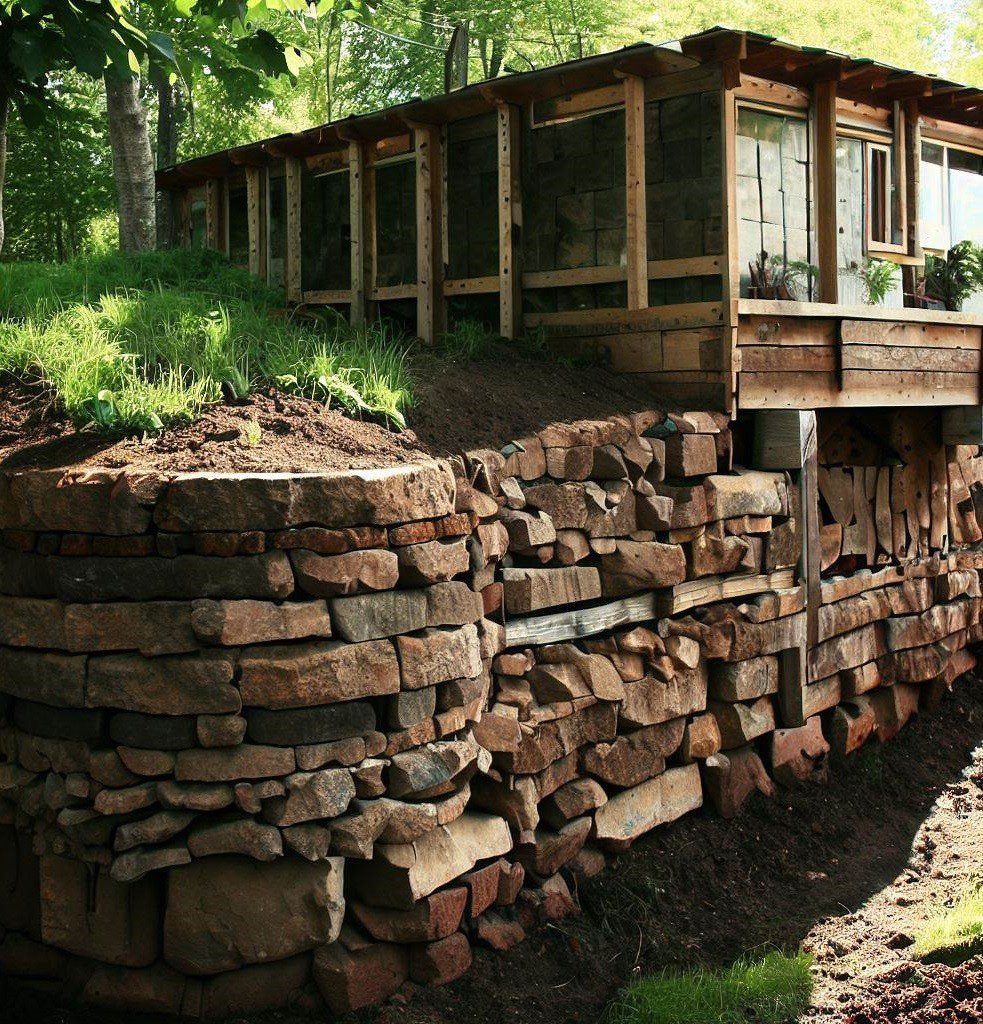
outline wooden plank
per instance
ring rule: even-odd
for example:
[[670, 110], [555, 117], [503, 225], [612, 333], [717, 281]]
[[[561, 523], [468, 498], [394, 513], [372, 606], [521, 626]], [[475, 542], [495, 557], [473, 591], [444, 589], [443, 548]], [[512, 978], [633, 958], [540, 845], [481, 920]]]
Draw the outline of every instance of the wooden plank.
[[645, 107], [644, 80], [635, 76], [626, 76], [624, 80], [626, 180], [626, 238], [627, 304], [629, 309], [641, 309], [648, 306], [648, 283], [647, 226], [645, 164]]
[[803, 302], [780, 300], [740, 298], [737, 309], [741, 315], [773, 317], [814, 318], [828, 318], [832, 317], [865, 321], [899, 321], [899, 317], [909, 323], [933, 323], [943, 325], [959, 324], [979, 327], [983, 325], [983, 314], [907, 307], [903, 309], [880, 306], [850, 306], [817, 302]]
[[840, 338], [843, 345], [856, 344], [912, 347], [917, 348], [935, 348], [980, 350], [982, 330], [978, 327], [960, 324], [934, 324], [897, 321], [871, 321], [851, 319], [842, 319], [840, 326]]
[[662, 334], [662, 346], [663, 368], [669, 370], [723, 370], [723, 365], [721, 349], [723, 342], [722, 330], [717, 328], [699, 328], [690, 330], [667, 331]]
[[814, 414], [792, 410], [768, 410], [759, 412], [755, 415], [752, 464], [755, 469], [770, 470], [801, 470], [811, 451], [816, 446]]
[[521, 162], [520, 158], [521, 110], [510, 103], [498, 107], [498, 135], [497, 148], [499, 229], [498, 234], [499, 258], [499, 333], [505, 338], [517, 338], [522, 332], [522, 269], [521, 264], [522, 236]]
[[807, 90], [787, 84], [741, 73], [740, 86], [734, 91], [737, 98], [766, 106], [804, 110], [808, 110], [810, 105], [810, 96]]
[[833, 318], [811, 319], [796, 317], [778, 317], [763, 315], [742, 315], [739, 322], [738, 345], [803, 346], [837, 346], [839, 342], [839, 321]]
[[811, 650], [818, 641], [818, 610], [820, 602], [820, 580], [822, 553], [819, 514], [818, 465], [816, 415], [812, 410], [800, 413], [802, 424], [802, 468], [799, 476], [802, 549], [800, 561], [800, 577], [806, 586], [806, 640], [807, 650]]
[[779, 674], [778, 679], [778, 700], [782, 726], [786, 728], [794, 728], [806, 724], [807, 674], [807, 650], [804, 642], [798, 646], [778, 653]]
[[721, 87], [721, 72], [719, 66], [712, 64], [701, 64], [695, 67], [645, 79], [645, 98], [647, 103], [675, 96], [715, 91]]
[[619, 82], [607, 85], [550, 98], [532, 101], [532, 123], [537, 126], [566, 121], [620, 106], [626, 101], [623, 89]]
[[302, 300], [304, 304], [313, 305], [327, 305], [348, 304], [352, 302], [352, 292], [346, 289], [337, 289], [335, 290], [307, 290], [302, 293]]
[[443, 283], [443, 292], [445, 296], [473, 294], [489, 294], [499, 291], [499, 275], [492, 275], [483, 277], [452, 279], [445, 279]]
[[250, 166], [245, 169], [247, 196], [247, 219], [249, 246], [248, 269], [251, 274], [262, 279], [266, 277], [266, 251], [263, 209], [263, 168]]
[[750, 372], [786, 371], [798, 370], [812, 372], [836, 372], [838, 364], [838, 348], [834, 346], [818, 346], [814, 345], [797, 347], [787, 346], [742, 346], [739, 351], [739, 370]]
[[661, 615], [674, 615], [710, 603], [758, 594], [767, 591], [789, 589], [795, 585], [793, 570], [789, 569], [766, 574], [714, 576], [691, 580], [657, 592], [659, 599], [659, 610]]
[[850, 380], [844, 375], [842, 392], [836, 374], [826, 373], [781, 372], [739, 373], [739, 405], [745, 409], [788, 408], [829, 408], [874, 407], [881, 405], [911, 405], [918, 406], [979, 404], [980, 391], [978, 374], [927, 374], [921, 379], [909, 380], [910, 374], [895, 374], [878, 371], [850, 371]]
[[366, 306], [367, 284], [371, 270], [369, 263], [370, 248], [366, 243], [366, 223], [364, 190], [365, 178], [364, 150], [361, 143], [354, 141], [348, 145], [350, 223], [351, 241], [350, 251], [351, 267], [351, 296], [350, 321], [355, 325], [366, 320]]
[[369, 293], [369, 298], [375, 302], [384, 302], [418, 298], [419, 291], [416, 283], [374, 287]]
[[301, 203], [302, 161], [289, 156], [285, 163], [286, 209], [286, 249], [285, 290], [288, 301], [299, 302], [301, 298], [302, 281], [301, 272]]
[[697, 302], [676, 304], [631, 311], [619, 308], [605, 309], [592, 309], [551, 313], [526, 314], [523, 320], [528, 327], [558, 327], [603, 326], [609, 330], [672, 329], [706, 326], [723, 323], [723, 308], [720, 302]]
[[722, 69], [720, 90], [721, 174], [720, 184], [722, 201], [721, 222], [723, 260], [721, 266], [721, 290], [725, 311], [724, 326], [723, 365], [727, 375], [727, 390], [725, 398], [725, 412], [733, 412], [737, 388], [735, 351], [738, 343], [739, 316], [736, 310], [736, 300], [740, 294], [740, 257], [737, 191], [737, 102], [731, 86], [733, 79], [740, 80], [739, 61], [731, 61], [727, 69]]
[[434, 345], [444, 328], [444, 303], [442, 286], [443, 264], [442, 254], [441, 151], [440, 129], [427, 125], [414, 128], [416, 183], [417, 279], [417, 334], [425, 344]]
[[884, 345], [843, 345], [841, 358], [843, 370], [864, 370], [909, 371], [913, 370], [953, 372], [979, 372], [981, 363], [980, 350], [940, 348], [925, 348]]
[[571, 287], [618, 282], [626, 280], [626, 268], [619, 266], [596, 266], [545, 271], [525, 272], [522, 276], [522, 287], [528, 289]]
[[227, 252], [225, 233], [223, 229], [222, 205], [223, 187], [222, 179], [209, 179], [206, 183], [205, 191], [206, 213], [206, 247], [221, 252]]
[[836, 94], [837, 84], [835, 80], [816, 82], [813, 88], [813, 111], [815, 154], [814, 160], [816, 233], [819, 274], [819, 296], [823, 303], [838, 301], [838, 252], [836, 174], [836, 129], [837, 113]]
[[723, 262], [723, 257], [716, 255], [707, 255], [703, 256], [655, 260], [648, 261], [647, 268], [647, 275], [650, 280], [660, 279], [669, 279], [699, 276], [716, 276], [722, 272]]

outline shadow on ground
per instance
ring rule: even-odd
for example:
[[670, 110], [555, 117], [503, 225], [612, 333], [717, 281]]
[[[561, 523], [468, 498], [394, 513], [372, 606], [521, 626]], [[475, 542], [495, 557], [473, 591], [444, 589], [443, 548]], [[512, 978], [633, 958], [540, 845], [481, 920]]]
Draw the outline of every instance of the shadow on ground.
[[[871, 745], [825, 784], [780, 791], [773, 801], [756, 795], [738, 819], [726, 822], [704, 810], [642, 839], [600, 876], [580, 888], [583, 916], [553, 924], [503, 955], [476, 948], [473, 971], [458, 982], [442, 989], [417, 990], [408, 1003], [393, 1003], [349, 1018], [367, 1024], [595, 1024], [619, 987], [636, 977], [664, 967], [729, 965], [741, 952], [767, 945], [794, 950], [818, 920], [852, 911], [894, 879], [907, 863], [914, 838], [940, 793], [960, 778], [983, 734], [983, 681], [970, 677], [933, 714], [923, 714], [888, 746]], [[135, 1024], [135, 1019], [44, 1006], [43, 996], [9, 1019], [39, 1024]], [[299, 1024], [312, 1018], [290, 1013], [269, 1013], [250, 1018], [246, 1024]]]

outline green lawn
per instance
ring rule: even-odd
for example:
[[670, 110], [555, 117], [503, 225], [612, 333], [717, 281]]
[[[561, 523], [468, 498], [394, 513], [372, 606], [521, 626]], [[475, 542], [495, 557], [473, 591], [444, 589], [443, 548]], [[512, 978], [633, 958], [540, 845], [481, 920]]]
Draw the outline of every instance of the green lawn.
[[269, 384], [336, 405], [354, 415], [368, 415], [402, 426], [413, 398], [407, 342], [382, 325], [354, 329], [329, 312], [319, 323], [300, 322], [282, 313], [282, 297], [212, 252], [179, 250], [131, 256], [105, 255], [59, 264], [0, 263], [0, 370], [52, 388], [75, 425], [116, 433], [154, 431], [195, 418], [205, 404], [220, 401], [224, 395], [242, 397], [258, 385]]
[[811, 958], [804, 954], [790, 956], [772, 951], [760, 959], [743, 958], [728, 969], [713, 971], [698, 969], [682, 973], [666, 972], [640, 980], [623, 991], [608, 1009], [607, 1024], [753, 1024], [791, 1024], [808, 1005], [813, 982], [810, 971]]
[[983, 953], [983, 885], [966, 894], [953, 908], [939, 914], [915, 934], [914, 954], [923, 960], [957, 965], [975, 955]]

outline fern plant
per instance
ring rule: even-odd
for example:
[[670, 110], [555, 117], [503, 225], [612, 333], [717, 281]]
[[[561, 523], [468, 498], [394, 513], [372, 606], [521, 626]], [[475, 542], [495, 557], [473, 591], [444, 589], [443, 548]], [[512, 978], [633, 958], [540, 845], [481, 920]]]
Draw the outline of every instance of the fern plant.
[[897, 266], [890, 261], [867, 257], [857, 270], [864, 292], [864, 302], [869, 305], [877, 305], [883, 303], [888, 293], [897, 285]]
[[951, 247], [944, 257], [936, 257], [926, 253], [925, 275], [920, 284], [919, 292], [922, 299], [941, 303], [946, 310], [961, 311], [964, 301], [983, 289], [983, 248], [968, 239]]

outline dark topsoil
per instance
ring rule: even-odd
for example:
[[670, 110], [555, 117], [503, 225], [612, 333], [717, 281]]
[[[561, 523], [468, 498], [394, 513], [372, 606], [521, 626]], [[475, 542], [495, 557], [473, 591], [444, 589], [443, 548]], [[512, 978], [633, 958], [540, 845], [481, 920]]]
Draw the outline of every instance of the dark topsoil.
[[[503, 347], [497, 358], [464, 364], [434, 357], [419, 358], [414, 366], [417, 403], [408, 415], [409, 430], [396, 433], [375, 422], [355, 420], [318, 402], [273, 391], [259, 391], [244, 401], [208, 407], [198, 421], [148, 438], [111, 439], [88, 431], [76, 432], [47, 392], [10, 381], [0, 381], [0, 466], [135, 466], [166, 471], [293, 471], [383, 467], [412, 462], [428, 455], [452, 454], [483, 447], [500, 447], [551, 422], [593, 418], [660, 407], [656, 394], [641, 382], [597, 367], [577, 368], [552, 361], [521, 359]], [[251, 421], [261, 428], [257, 444], [254, 427], [247, 431]]]
[[[868, 905], [907, 872], [915, 839], [929, 826], [940, 832], [935, 865], [958, 863], [978, 874], [983, 854], [973, 836], [983, 811], [983, 755], [972, 753], [983, 735], [983, 681], [969, 676], [934, 714], [923, 714], [887, 747], [873, 745], [822, 784], [781, 791], [773, 801], [755, 795], [739, 818], [727, 822], [704, 810], [648, 835], [579, 892], [583, 915], [547, 926], [504, 955], [476, 948], [473, 970], [461, 980], [443, 988], [416, 990], [348, 1019], [367, 1024], [595, 1024], [620, 987], [635, 978], [663, 968], [730, 965], [741, 953], [771, 946], [794, 951], [804, 939], [816, 956], [817, 988], [812, 1010], [802, 1018], [810, 1024], [955, 1024], [978, 1022], [983, 966], [979, 958], [954, 971], [938, 966], [912, 968], [897, 951], [894, 969], [862, 986], [854, 998], [826, 982], [837, 977], [836, 950], [824, 951], [820, 935], [864, 916]], [[10, 1004], [35, 1024], [122, 1024], [123, 1018], [94, 1011], [57, 1009], [42, 996]], [[311, 1017], [288, 1011], [253, 1016], [238, 1024], [309, 1024]], [[938, 905], [940, 883], [930, 858], [920, 876]], [[950, 808], [940, 821], [937, 803]]]

